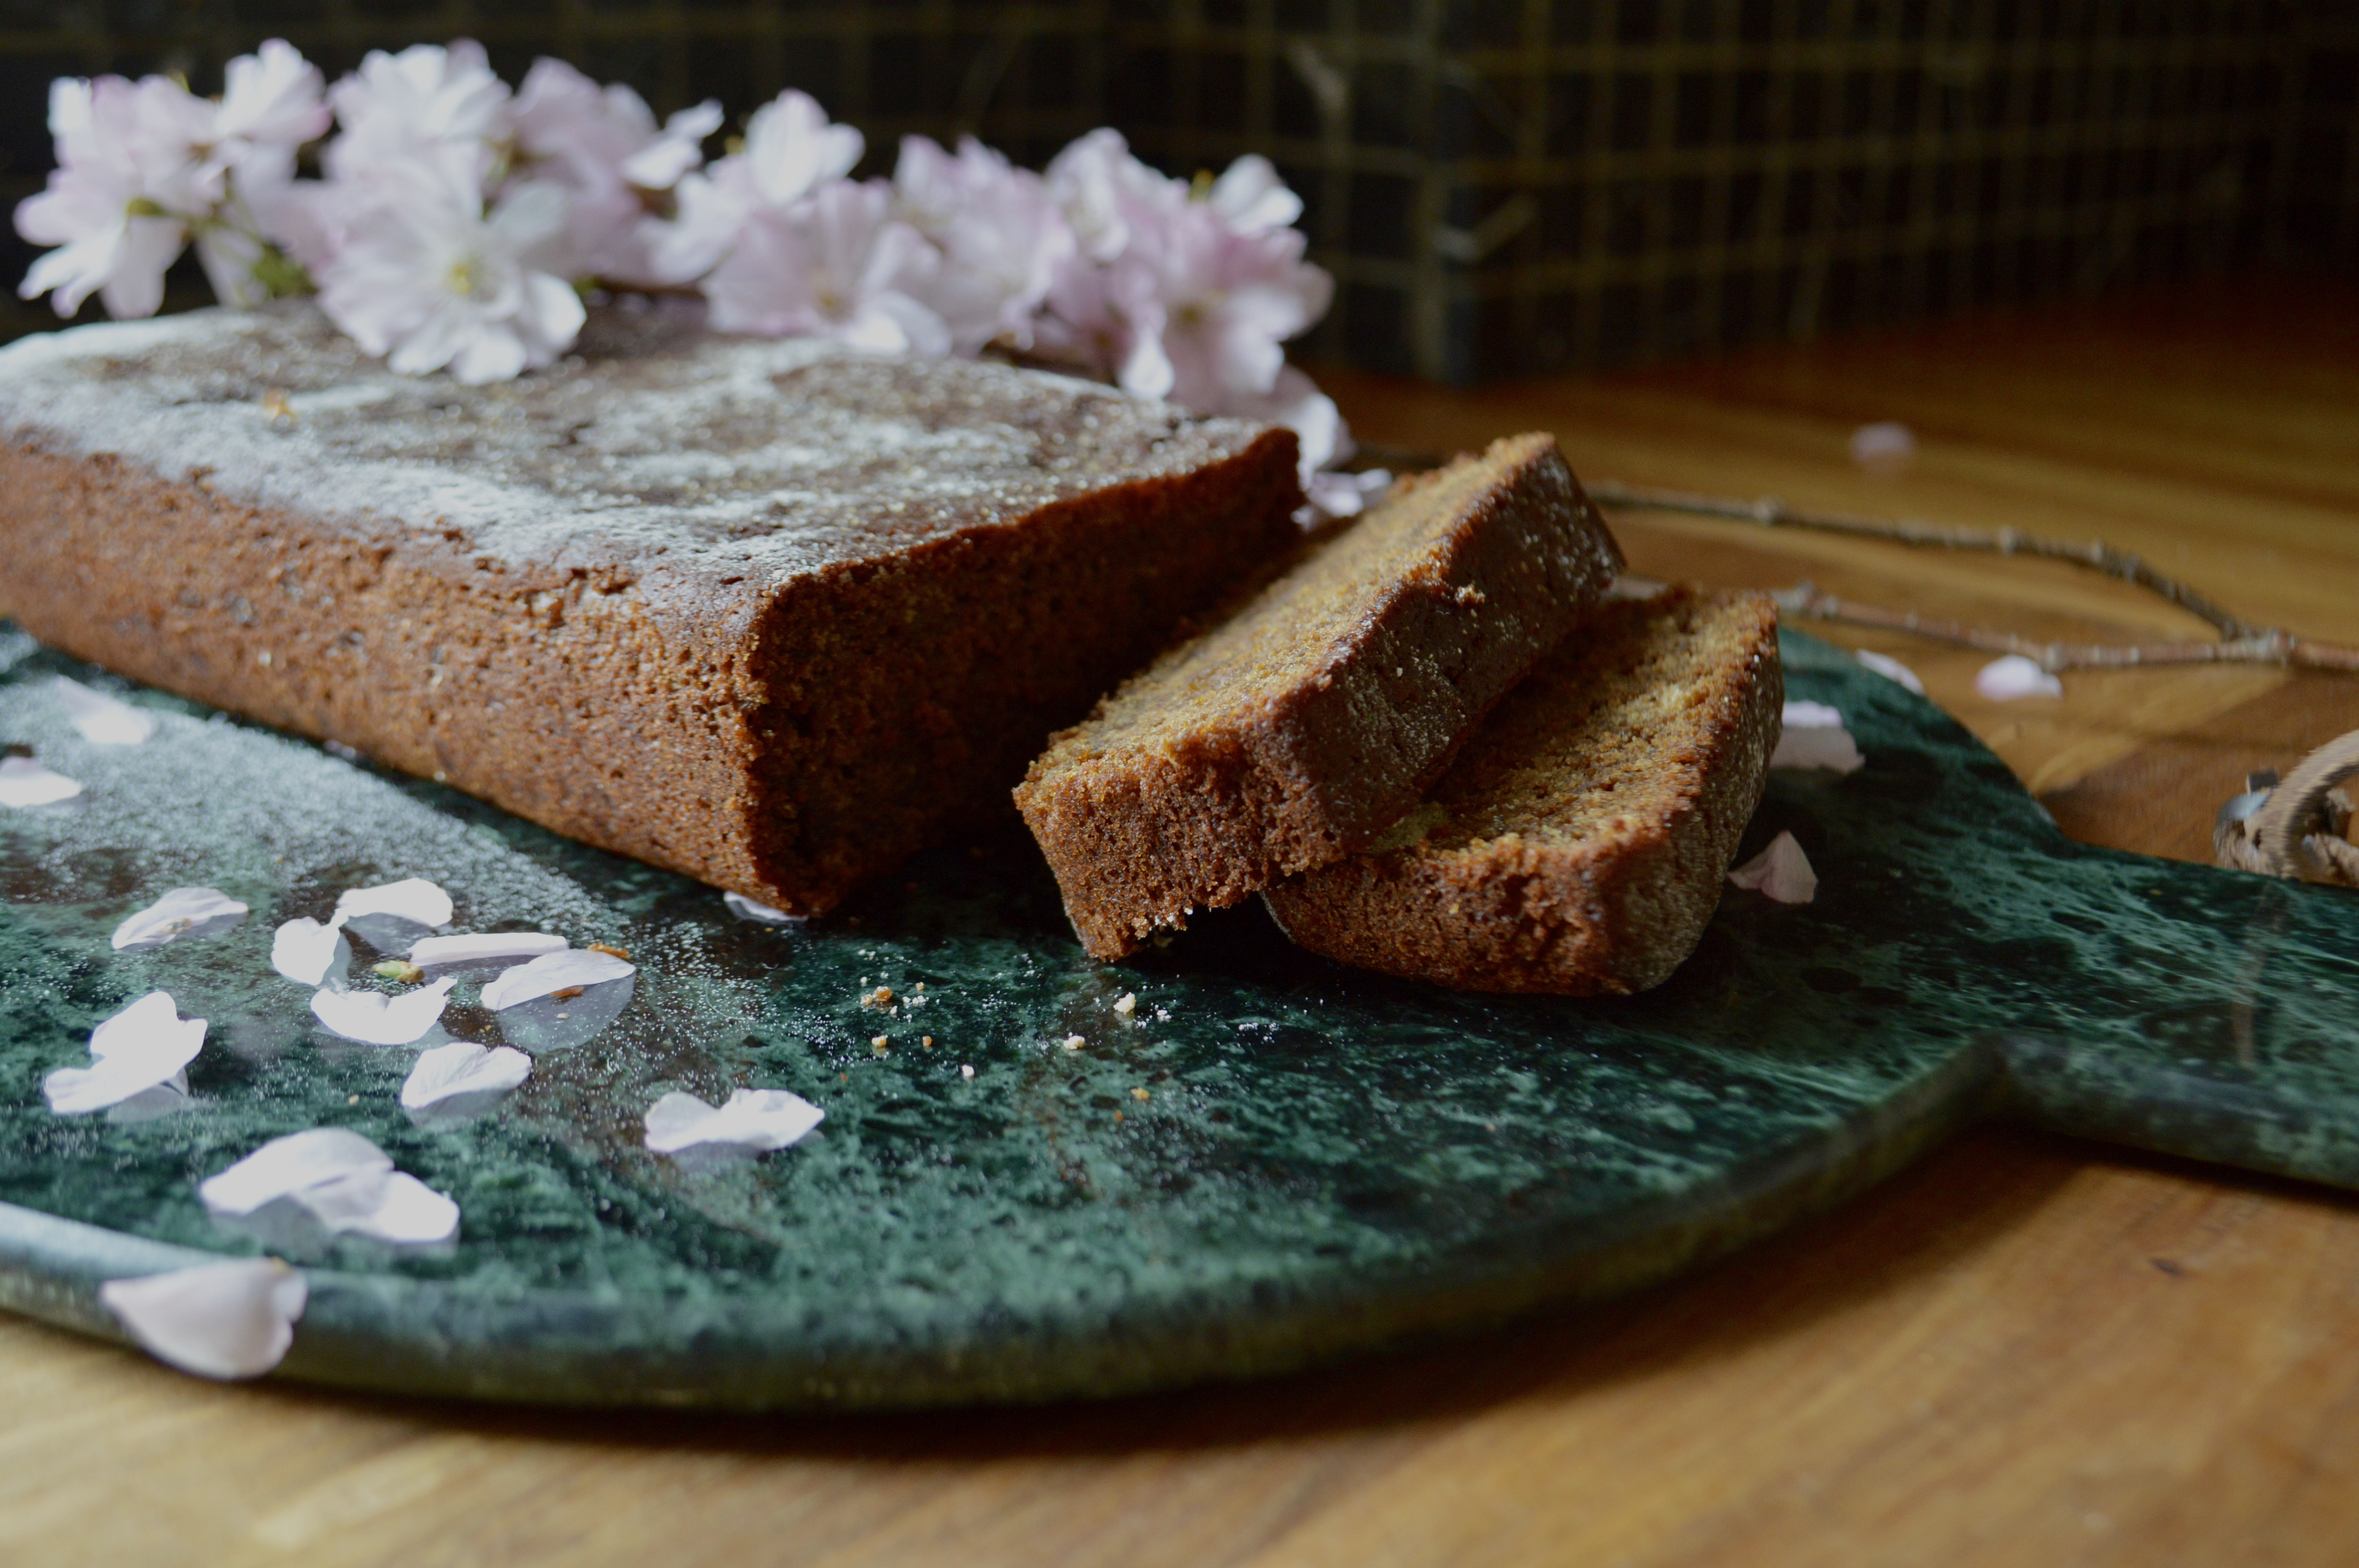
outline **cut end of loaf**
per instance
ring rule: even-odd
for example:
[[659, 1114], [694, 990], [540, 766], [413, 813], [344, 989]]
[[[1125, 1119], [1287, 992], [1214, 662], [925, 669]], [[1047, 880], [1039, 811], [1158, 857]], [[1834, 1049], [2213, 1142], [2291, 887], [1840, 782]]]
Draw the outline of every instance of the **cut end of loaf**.
[[1299, 945], [1355, 966], [1473, 990], [1629, 995], [1662, 982], [1692, 950], [1717, 903], [1723, 875], [1760, 796], [1783, 703], [1774, 605], [1765, 595], [1674, 589], [1652, 599], [1608, 602], [1498, 708], [1426, 799], [1371, 850], [1269, 889], [1265, 898], [1277, 922]]
[[1548, 435], [1512, 436], [1432, 473], [1404, 481], [1354, 524], [1311, 546], [1202, 634], [1175, 648], [1103, 702], [1087, 722], [1057, 737], [1015, 795], [1056, 874], [1076, 931], [1094, 957], [1120, 958], [1201, 908], [1230, 906], [1283, 877], [1334, 861], [1372, 839], [1413, 804], [1485, 713], [1602, 594], [1621, 564], [1619, 550]]

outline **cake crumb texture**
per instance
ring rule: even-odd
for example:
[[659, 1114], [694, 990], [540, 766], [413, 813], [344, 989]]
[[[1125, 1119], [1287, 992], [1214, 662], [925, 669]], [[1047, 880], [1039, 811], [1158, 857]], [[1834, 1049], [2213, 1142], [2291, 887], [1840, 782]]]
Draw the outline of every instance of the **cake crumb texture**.
[[1210, 628], [1132, 679], [1034, 762], [1016, 799], [1058, 879], [1069, 915], [1088, 951], [1103, 959], [1125, 957], [1200, 909], [1232, 905], [1279, 878], [1330, 863], [1363, 847], [1419, 799], [1479, 719], [1600, 596], [1621, 564], [1618, 548], [1549, 436], [1526, 434], [1402, 483], [1346, 529], [1310, 545]]
[[1466, 989], [1585, 995], [1634, 993], [1661, 983], [1693, 949], [1718, 901], [1723, 877], [1761, 795], [1784, 701], [1773, 603], [1766, 595], [1673, 589], [1652, 599], [1605, 602], [1492, 715], [1429, 796], [1365, 852], [1266, 890], [1266, 906], [1299, 945], [1356, 966]]

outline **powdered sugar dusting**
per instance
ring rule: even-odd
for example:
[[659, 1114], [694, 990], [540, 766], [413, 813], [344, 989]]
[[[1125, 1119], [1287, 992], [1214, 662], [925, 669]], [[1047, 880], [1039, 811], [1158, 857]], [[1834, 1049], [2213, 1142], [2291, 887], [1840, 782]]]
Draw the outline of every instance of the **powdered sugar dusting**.
[[497, 563], [642, 567], [660, 575], [703, 568], [771, 582], [977, 525], [1014, 521], [1045, 503], [1128, 479], [1183, 471], [1245, 448], [1261, 428], [1243, 421], [1205, 419], [1087, 383], [986, 362], [868, 359], [820, 341], [733, 339], [705, 332], [698, 307], [676, 302], [597, 311], [576, 355], [513, 383], [477, 387], [391, 374], [300, 303], [247, 314], [214, 310], [33, 336], [0, 351], [0, 425], [49, 450], [116, 453], [167, 478], [200, 471], [215, 493], [354, 525], [386, 520], [435, 533], [435, 544]]

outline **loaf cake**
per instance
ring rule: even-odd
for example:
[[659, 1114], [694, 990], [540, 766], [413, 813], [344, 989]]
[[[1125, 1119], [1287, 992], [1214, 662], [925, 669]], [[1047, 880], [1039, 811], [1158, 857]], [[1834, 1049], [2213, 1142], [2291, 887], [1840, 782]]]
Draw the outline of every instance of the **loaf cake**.
[[1549, 436], [1527, 434], [1401, 483], [1346, 530], [1309, 548], [1209, 629], [1130, 681], [1036, 760], [1015, 796], [1055, 873], [1075, 929], [1093, 956], [1119, 958], [1201, 908], [1233, 905], [1278, 878], [1327, 864], [1362, 848], [1413, 805], [1492, 704], [1515, 685], [1607, 586], [1620, 564], [1617, 547]]
[[1723, 879], [1761, 795], [1784, 703], [1774, 603], [1765, 595], [1670, 589], [1650, 600], [1614, 600], [1601, 607], [1495, 711], [1428, 796], [1365, 851], [1266, 890], [1265, 903], [1296, 943], [1349, 964], [1464, 989], [1583, 995], [1637, 993], [1664, 980], [1693, 948], [1717, 903]]
[[574, 355], [516, 382], [475, 387], [386, 373], [303, 305], [78, 328], [0, 350], [0, 605], [39, 640], [129, 676], [451, 784], [574, 838], [666, 866], [793, 914], [812, 914], [961, 820], [995, 812], [1047, 738], [1168, 643], [1177, 627], [1299, 537], [1293, 436], [1248, 422], [1202, 418], [1070, 379], [988, 363], [862, 358], [821, 343], [712, 336], [690, 303], [596, 308]]

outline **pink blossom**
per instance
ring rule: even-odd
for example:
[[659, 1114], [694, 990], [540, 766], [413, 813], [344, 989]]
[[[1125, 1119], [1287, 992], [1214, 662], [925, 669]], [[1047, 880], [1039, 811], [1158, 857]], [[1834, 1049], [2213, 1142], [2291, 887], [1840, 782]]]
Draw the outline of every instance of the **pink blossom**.
[[1016, 168], [1003, 156], [967, 136], [954, 156], [926, 137], [905, 137], [894, 179], [899, 213], [941, 253], [942, 261], [927, 301], [948, 325], [957, 352], [972, 354], [995, 341], [1023, 351], [1033, 347], [1033, 319], [1062, 265], [1076, 254], [1072, 232], [1040, 176]]
[[323, 159], [332, 179], [360, 177], [376, 167], [429, 157], [450, 160], [451, 170], [480, 180], [488, 170], [495, 145], [511, 134], [511, 90], [490, 70], [483, 48], [471, 40], [459, 40], [447, 47], [418, 45], [393, 55], [376, 49], [366, 56], [359, 71], [338, 81], [329, 94], [342, 133], [328, 146]]
[[1206, 199], [1234, 232], [1243, 234], [1257, 234], [1291, 226], [1299, 217], [1304, 207], [1299, 197], [1286, 186], [1268, 159], [1256, 153], [1239, 157], [1212, 185]]
[[253, 149], [269, 148], [289, 153], [326, 133], [333, 120], [324, 98], [321, 72], [282, 39], [266, 41], [255, 54], [237, 57], [226, 65], [223, 93], [211, 132], [215, 160], [224, 167], [234, 166]]
[[1304, 236], [1289, 227], [1241, 235], [1211, 203], [1190, 201], [1173, 212], [1151, 244], [1140, 248], [1140, 259], [1152, 270], [1165, 319], [1160, 342], [1169, 364], [1168, 385], [1135, 387], [1206, 412], [1223, 412], [1272, 393], [1284, 364], [1282, 342], [1315, 323], [1332, 299], [1332, 279], [1324, 271], [1301, 261]]
[[1075, 235], [1082, 253], [1095, 262], [1111, 262], [1131, 249], [1133, 216], [1166, 211], [1185, 200], [1188, 187], [1159, 173], [1133, 156], [1120, 132], [1102, 127], [1071, 143], [1049, 166], [1044, 178]]
[[531, 178], [554, 183], [569, 193], [570, 273], [625, 284], [647, 285], [661, 281], [650, 253], [647, 193], [667, 189], [702, 162], [701, 141], [721, 124], [721, 107], [712, 101], [675, 114], [661, 129], [639, 94], [621, 84], [602, 88], [567, 63], [544, 58], [533, 66], [516, 97], [513, 116], [517, 151]]
[[824, 182], [842, 178], [859, 160], [865, 144], [856, 128], [831, 123], [815, 99], [790, 89], [751, 116], [743, 149], [718, 160], [701, 173], [684, 173], [676, 183], [677, 212], [670, 221], [648, 220], [646, 238], [653, 273], [661, 282], [688, 282], [705, 275], [729, 253], [758, 212], [777, 217]]
[[751, 213], [730, 253], [702, 282], [714, 329], [777, 336], [825, 336], [871, 351], [940, 355], [951, 350], [950, 329], [924, 301], [935, 282], [940, 257], [915, 229], [893, 217], [889, 188], [882, 181], [860, 183], [836, 179], [786, 210], [761, 208]]
[[354, 230], [320, 279], [321, 307], [339, 329], [400, 373], [424, 373], [448, 367], [458, 379], [470, 384], [511, 378], [527, 367], [547, 364], [571, 344], [585, 318], [581, 299], [565, 279], [549, 269], [549, 256], [561, 250], [567, 208], [563, 192], [550, 184], [519, 182], [486, 214], [472, 185], [452, 184], [432, 163], [386, 164], [375, 176], [383, 200]]
[[163, 275], [186, 243], [190, 222], [218, 200], [221, 175], [207, 169], [201, 153], [212, 130], [213, 106], [166, 78], [151, 76], [136, 83], [112, 75], [95, 80], [60, 79], [52, 83], [49, 120], [60, 160], [44, 190], [17, 205], [16, 229], [26, 240], [56, 247], [36, 261], [17, 290], [27, 300], [48, 291], [60, 316], [71, 316], [94, 291], [116, 319], [152, 315], [161, 302]]

